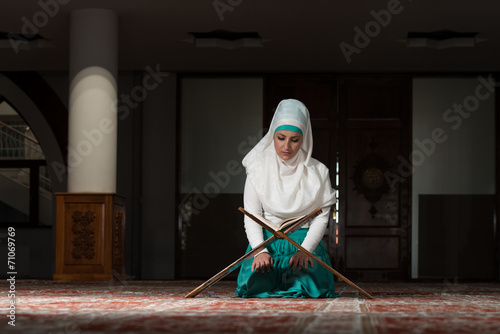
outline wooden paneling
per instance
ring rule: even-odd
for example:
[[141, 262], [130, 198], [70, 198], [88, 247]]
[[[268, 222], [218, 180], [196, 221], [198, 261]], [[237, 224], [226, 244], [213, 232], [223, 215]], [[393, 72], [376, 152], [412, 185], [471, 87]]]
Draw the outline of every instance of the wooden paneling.
[[[346, 270], [364, 270], [368, 269], [381, 270], [400, 270], [400, 250], [401, 248], [399, 236], [369, 235], [371, 236], [347, 236], [346, 239], [346, 263], [345, 261]], [[357, 250], [363, 250], [361, 252]]]

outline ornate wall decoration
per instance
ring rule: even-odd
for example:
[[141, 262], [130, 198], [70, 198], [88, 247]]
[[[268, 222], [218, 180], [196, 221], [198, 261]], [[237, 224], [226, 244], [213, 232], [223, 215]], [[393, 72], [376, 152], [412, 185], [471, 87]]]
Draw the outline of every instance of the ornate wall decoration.
[[72, 216], [73, 221], [72, 230], [74, 237], [72, 241], [73, 247], [72, 253], [72, 257], [77, 260], [83, 258], [90, 260], [95, 257], [95, 248], [94, 250], [95, 241], [94, 230], [91, 224], [95, 219], [96, 217], [95, 213], [88, 211], [84, 214], [80, 211], [75, 211]]
[[362, 159], [354, 166], [354, 170], [352, 178], [354, 183], [354, 189], [372, 204], [369, 212], [370, 212], [373, 219], [378, 211], [376, 210], [375, 204], [383, 195], [388, 193], [390, 188], [385, 177], [385, 173], [390, 167], [388, 162], [382, 157], [374, 153], [372, 153]]
[[115, 217], [113, 237], [113, 267], [121, 267], [123, 264], [123, 213], [118, 210]]

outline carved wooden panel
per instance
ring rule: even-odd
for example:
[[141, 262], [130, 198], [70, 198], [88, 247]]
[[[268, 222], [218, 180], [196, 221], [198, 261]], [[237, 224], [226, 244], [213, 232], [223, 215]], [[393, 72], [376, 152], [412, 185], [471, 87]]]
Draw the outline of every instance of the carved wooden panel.
[[72, 245], [72, 250], [71, 255], [73, 259], [78, 260], [84, 258], [88, 260], [94, 259], [96, 254], [95, 249], [95, 236], [94, 229], [92, 225], [96, 217], [95, 213], [91, 211], [87, 211], [84, 213], [80, 211], [74, 211], [72, 217], [73, 221], [71, 231], [73, 232]]
[[83, 264], [103, 264], [103, 258], [102, 250], [104, 218], [103, 211], [103, 204], [98, 204], [91, 203], [87, 204], [68, 204], [65, 213], [65, 250], [64, 263], [68, 265]]
[[115, 275], [120, 275], [120, 280], [125, 274], [125, 270], [124, 272], [125, 264], [124, 256], [125, 252], [125, 219], [124, 208], [121, 206], [115, 205], [115, 211], [113, 223], [113, 247], [112, 252], [113, 256], [112, 263], [113, 270]]

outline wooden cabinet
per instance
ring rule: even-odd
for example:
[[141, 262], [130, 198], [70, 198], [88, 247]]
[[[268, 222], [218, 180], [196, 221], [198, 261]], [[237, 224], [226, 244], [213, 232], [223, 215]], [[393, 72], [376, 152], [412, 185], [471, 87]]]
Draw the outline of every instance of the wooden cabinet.
[[57, 206], [56, 229], [56, 264], [54, 280], [77, 281], [110, 281], [114, 279], [122, 280], [125, 276], [124, 263], [125, 204], [125, 199], [113, 193], [56, 193]]

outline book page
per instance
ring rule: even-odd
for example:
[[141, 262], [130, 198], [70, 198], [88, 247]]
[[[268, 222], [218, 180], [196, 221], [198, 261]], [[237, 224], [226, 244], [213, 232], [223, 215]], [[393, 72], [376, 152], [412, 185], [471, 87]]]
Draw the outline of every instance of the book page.
[[288, 218], [282, 221], [279, 225], [278, 231], [286, 227], [291, 225], [297, 221], [306, 216], [304, 214], [303, 216]]
[[262, 216], [257, 214], [252, 214], [252, 215], [263, 223], [265, 224], [274, 230], [278, 230], [278, 229], [275, 224], [274, 224], [270, 221]]

